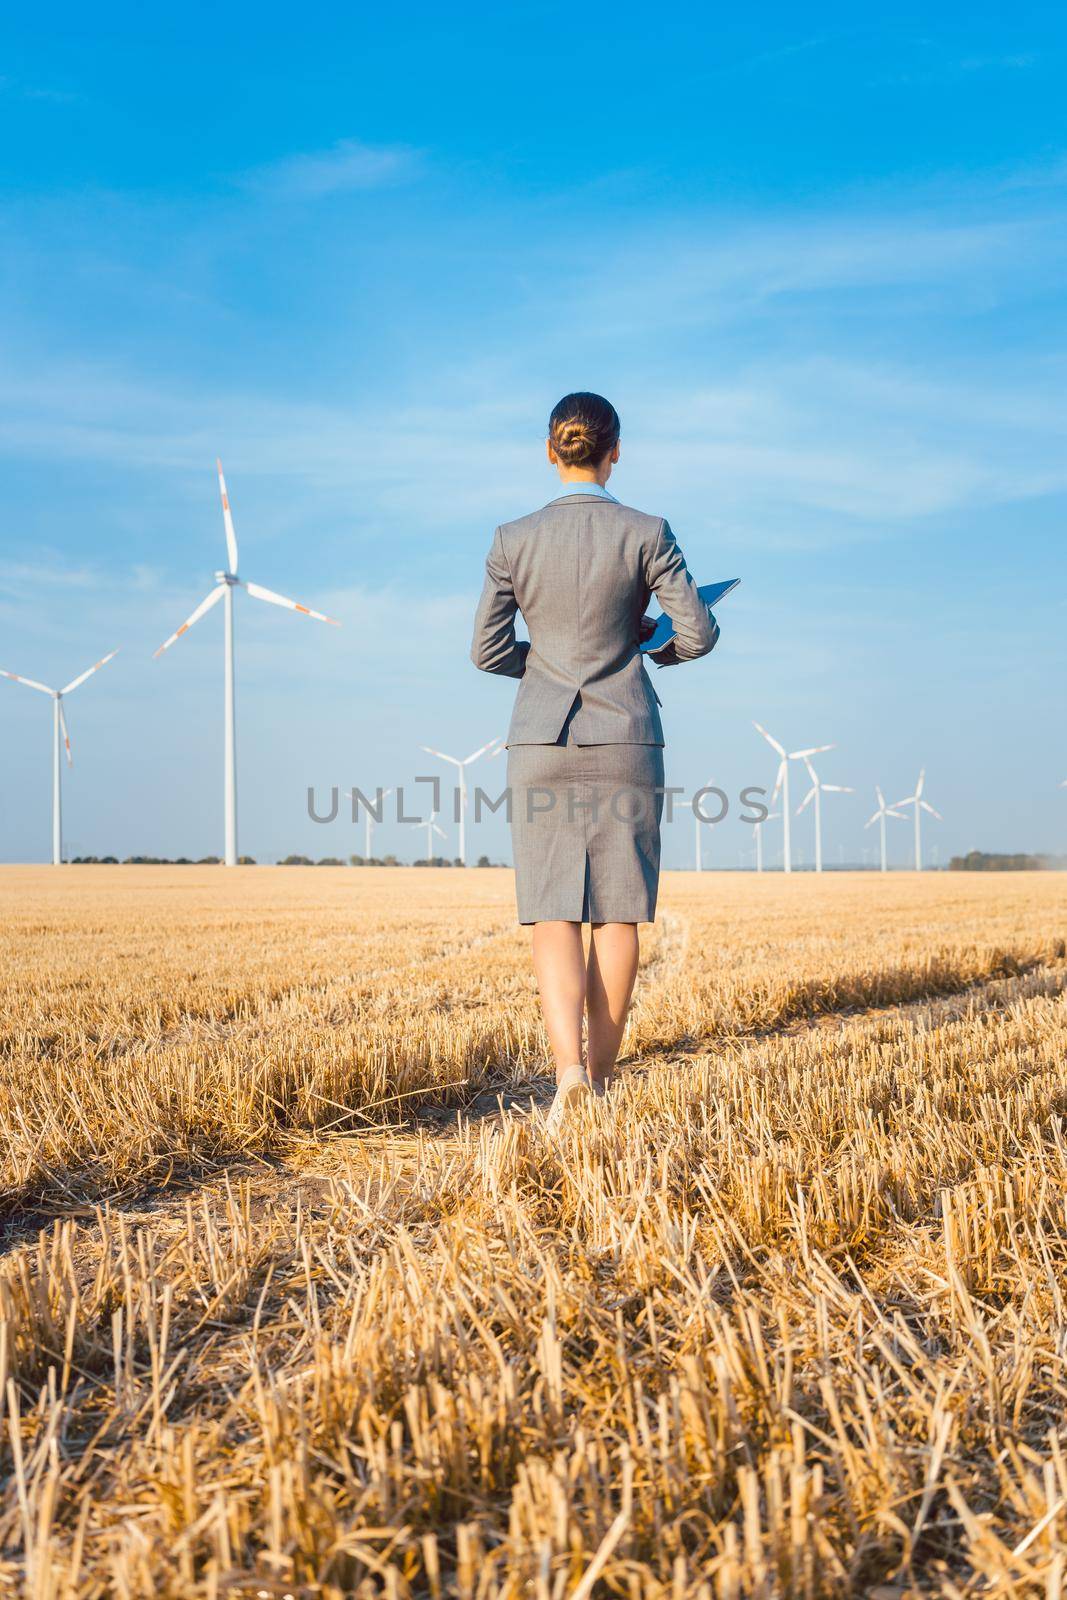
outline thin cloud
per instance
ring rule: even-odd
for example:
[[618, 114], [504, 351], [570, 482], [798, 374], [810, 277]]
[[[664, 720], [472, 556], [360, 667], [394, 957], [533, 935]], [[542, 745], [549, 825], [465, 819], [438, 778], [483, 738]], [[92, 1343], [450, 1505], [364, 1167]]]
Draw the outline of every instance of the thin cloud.
[[49, 86], [26, 84], [7, 76], [0, 75], [0, 93], [7, 94], [27, 100], [63, 104], [71, 104], [83, 101], [83, 95]]
[[293, 154], [249, 172], [244, 179], [245, 186], [259, 193], [282, 199], [316, 199], [335, 194], [384, 188], [410, 181], [417, 173], [421, 160], [421, 152], [406, 146], [373, 146], [354, 140], [342, 140], [326, 151]]
[[40, 589], [96, 589], [103, 585], [105, 577], [99, 570], [82, 565], [66, 564], [57, 553], [51, 560], [40, 562], [0, 561], [0, 597], [25, 597]]
[[1017, 52], [1019, 53], [967, 57], [960, 60], [959, 64], [960, 70], [966, 72], [992, 70], [1022, 70], [1034, 66], [1038, 59], [1036, 52]]

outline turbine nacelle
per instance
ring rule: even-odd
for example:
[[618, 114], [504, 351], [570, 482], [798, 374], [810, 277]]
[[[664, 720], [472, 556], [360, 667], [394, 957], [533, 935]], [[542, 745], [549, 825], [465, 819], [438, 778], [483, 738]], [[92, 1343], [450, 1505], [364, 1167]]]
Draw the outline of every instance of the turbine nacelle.
[[891, 817], [898, 820], [907, 820], [903, 813], [887, 805], [880, 787], [876, 785], [876, 794], [878, 802], [878, 808], [864, 825], [865, 829], [871, 826], [882, 817]]

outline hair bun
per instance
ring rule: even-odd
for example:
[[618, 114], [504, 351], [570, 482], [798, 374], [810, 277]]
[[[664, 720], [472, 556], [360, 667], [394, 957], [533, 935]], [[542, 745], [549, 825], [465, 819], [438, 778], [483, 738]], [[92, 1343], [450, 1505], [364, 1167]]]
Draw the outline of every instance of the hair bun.
[[557, 453], [567, 465], [577, 465], [589, 456], [595, 442], [595, 432], [583, 419], [573, 418], [563, 423], [558, 429], [554, 444]]
[[619, 434], [619, 420], [614, 408], [601, 396], [588, 392], [579, 392], [564, 397], [553, 410], [549, 424], [549, 441], [560, 462], [567, 466], [575, 467], [598, 463], [617, 445]]

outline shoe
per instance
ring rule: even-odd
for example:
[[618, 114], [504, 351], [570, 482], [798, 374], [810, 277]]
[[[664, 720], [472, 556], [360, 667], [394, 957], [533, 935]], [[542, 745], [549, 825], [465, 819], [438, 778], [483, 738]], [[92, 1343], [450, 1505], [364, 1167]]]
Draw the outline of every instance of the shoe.
[[578, 1064], [565, 1068], [559, 1079], [555, 1095], [546, 1119], [546, 1130], [552, 1132], [557, 1132], [569, 1107], [591, 1093], [592, 1087], [584, 1067]]

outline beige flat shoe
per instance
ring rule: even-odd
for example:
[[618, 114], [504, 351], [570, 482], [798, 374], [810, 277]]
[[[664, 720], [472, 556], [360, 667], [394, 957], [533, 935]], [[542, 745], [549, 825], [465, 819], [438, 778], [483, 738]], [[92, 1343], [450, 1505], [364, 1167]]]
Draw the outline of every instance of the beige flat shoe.
[[546, 1130], [553, 1132], [558, 1130], [568, 1109], [579, 1100], [591, 1094], [592, 1087], [584, 1067], [578, 1063], [565, 1069], [559, 1078], [555, 1095], [546, 1119]]

